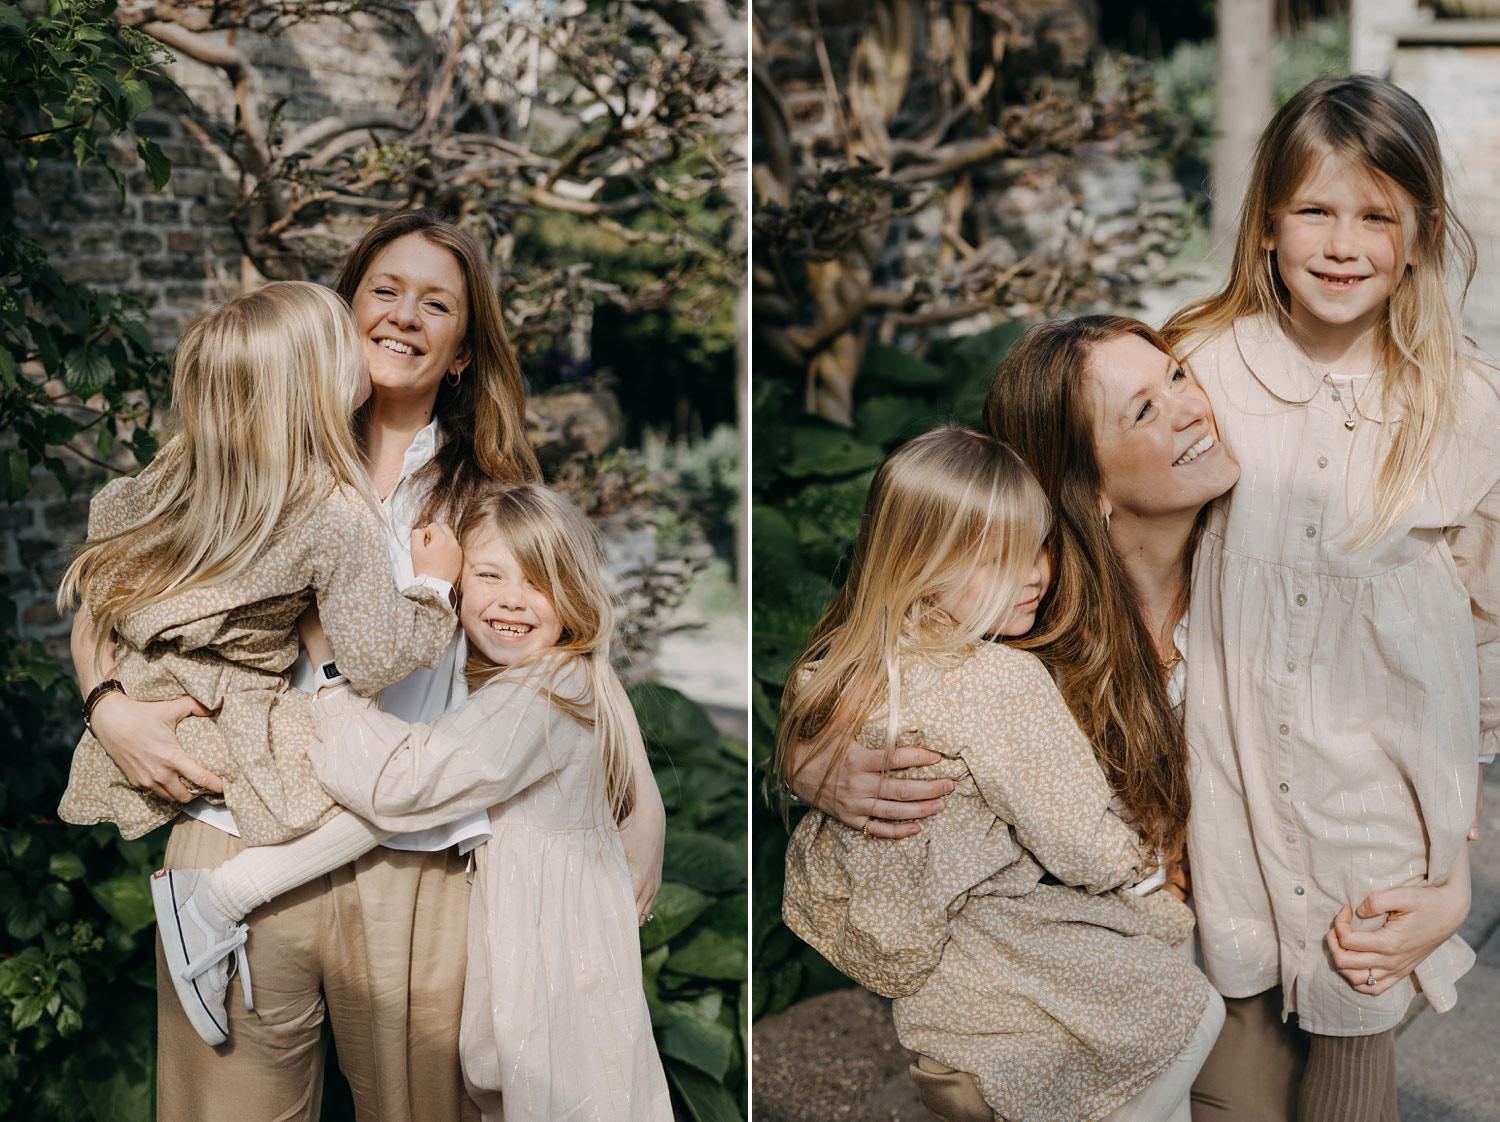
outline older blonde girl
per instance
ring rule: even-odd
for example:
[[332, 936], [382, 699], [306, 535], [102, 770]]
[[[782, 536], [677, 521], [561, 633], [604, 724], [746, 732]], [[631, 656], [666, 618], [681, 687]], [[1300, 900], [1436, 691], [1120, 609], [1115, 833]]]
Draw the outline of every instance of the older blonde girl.
[[1358, 75], [1318, 79], [1293, 96], [1268, 125], [1256, 151], [1228, 284], [1170, 321], [1165, 333], [1212, 397], [1223, 437], [1245, 469], [1235, 490], [1213, 508], [1194, 564], [1185, 729], [1198, 754], [1189, 840], [1206, 971], [1232, 1005], [1229, 1030], [1201, 1080], [1202, 1117], [1244, 1118], [1253, 1105], [1274, 1116], [1369, 1122], [1396, 1118], [1395, 1031], [1417, 993], [1441, 1012], [1457, 1001], [1455, 982], [1475, 960], [1455, 933], [1469, 904], [1467, 836], [1476, 814], [1478, 759], [1500, 742], [1500, 556], [1495, 547], [1500, 516], [1500, 379], [1464, 345], [1457, 309], [1473, 270], [1473, 245], [1447, 200], [1439, 139], [1425, 111], [1409, 94], [1383, 79]]

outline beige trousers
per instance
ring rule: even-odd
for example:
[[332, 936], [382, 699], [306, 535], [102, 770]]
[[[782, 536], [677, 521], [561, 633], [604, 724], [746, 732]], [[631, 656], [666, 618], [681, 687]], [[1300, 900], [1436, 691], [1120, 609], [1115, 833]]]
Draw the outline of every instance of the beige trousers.
[[[361, 1122], [420, 1122], [431, 1119], [477, 1122], [479, 1114], [464, 1089], [459, 1060], [459, 1030], [465, 960], [469, 889], [464, 860], [453, 851], [414, 853], [379, 848], [331, 874], [285, 894], [250, 913], [248, 951], [256, 1009], [246, 1013], [238, 981], [231, 983], [227, 1004], [230, 1038], [216, 1049], [203, 1044], [183, 1014], [158, 945], [158, 1121], [167, 1122], [316, 1122], [321, 1100], [327, 1021]], [[174, 824], [165, 859], [169, 868], [213, 868], [245, 848], [239, 839], [182, 815]]]
[[1280, 986], [1249, 998], [1225, 999], [1227, 1016], [1217, 1044], [1194, 1085], [1192, 1097], [1193, 1122], [1397, 1122], [1394, 1029], [1368, 1037], [1334, 1037], [1311, 1034], [1281, 1020], [1282, 996]]

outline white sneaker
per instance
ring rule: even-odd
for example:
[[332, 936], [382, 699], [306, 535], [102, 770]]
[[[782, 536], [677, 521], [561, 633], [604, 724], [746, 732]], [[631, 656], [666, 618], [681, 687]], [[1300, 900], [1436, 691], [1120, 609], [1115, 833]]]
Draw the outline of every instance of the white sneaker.
[[169, 972], [182, 1005], [193, 1027], [207, 1044], [218, 1045], [227, 1040], [228, 1024], [225, 1003], [229, 981], [238, 968], [246, 1010], [254, 1009], [246, 948], [247, 926], [224, 919], [206, 900], [206, 877], [209, 870], [181, 870], [159, 870], [152, 875], [151, 887], [153, 902]]

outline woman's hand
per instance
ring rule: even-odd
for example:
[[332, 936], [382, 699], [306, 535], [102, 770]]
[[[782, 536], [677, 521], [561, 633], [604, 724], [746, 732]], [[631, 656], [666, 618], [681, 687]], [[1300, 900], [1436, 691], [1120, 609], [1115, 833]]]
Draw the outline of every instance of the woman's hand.
[[416, 574], [430, 576], [454, 585], [458, 583], [462, 565], [463, 553], [452, 528], [445, 524], [435, 523], [427, 526], [414, 528], [411, 533], [410, 544], [413, 569]]
[[[883, 772], [884, 752], [851, 742], [832, 772], [827, 765], [832, 753], [822, 743], [798, 742], [788, 763], [788, 786], [799, 801], [818, 808], [853, 829], [861, 829], [877, 837], [898, 838], [914, 835], [921, 829], [917, 821], [944, 809], [943, 798], [955, 788], [951, 779], [905, 779]], [[923, 748], [897, 748], [891, 758], [891, 771], [933, 764], [942, 758], [939, 754]]]
[[[1346, 905], [1337, 915], [1326, 939], [1335, 966], [1358, 992], [1379, 995], [1410, 974], [1427, 957], [1460, 929], [1468, 913], [1470, 905], [1470, 875], [1467, 849], [1465, 845], [1444, 885], [1398, 888], [1371, 894], [1355, 910]], [[1351, 920], [1352, 913], [1368, 919], [1385, 914], [1384, 926], [1365, 932], [1353, 930]], [[1365, 984], [1373, 976], [1374, 984]]]
[[185, 786], [186, 781], [215, 792], [223, 792], [223, 780], [190, 757], [181, 748], [175, 733], [176, 723], [189, 716], [209, 716], [211, 712], [195, 699], [187, 696], [170, 701], [138, 702], [120, 691], [107, 695], [96, 704], [91, 720], [95, 736], [132, 786], [178, 803], [188, 803], [196, 795]]
[[[209, 716], [211, 712], [190, 696], [163, 702], [141, 702], [117, 690], [106, 695], [95, 704], [90, 720], [96, 738], [132, 786], [183, 804], [195, 797], [183, 780], [216, 792], [223, 792], [222, 780], [182, 751], [174, 730], [178, 722], [188, 716]], [[98, 683], [116, 673], [113, 641], [101, 642], [88, 611], [81, 607], [75, 614], [70, 642], [72, 657], [81, 688], [86, 696]]]

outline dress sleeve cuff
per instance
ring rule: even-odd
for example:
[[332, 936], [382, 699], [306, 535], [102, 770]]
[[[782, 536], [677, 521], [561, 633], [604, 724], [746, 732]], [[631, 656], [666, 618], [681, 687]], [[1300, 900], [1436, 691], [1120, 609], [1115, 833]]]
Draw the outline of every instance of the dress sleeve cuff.
[[1167, 872], [1165, 867], [1159, 867], [1151, 874], [1127, 890], [1135, 895], [1144, 896], [1164, 886], [1167, 878]]
[[314, 716], [319, 717], [332, 717], [371, 710], [377, 708], [376, 699], [364, 697], [348, 686], [344, 686], [319, 694], [314, 699]]
[[457, 604], [457, 592], [452, 584], [442, 579], [425, 574], [419, 574], [401, 591], [405, 594], [417, 589], [429, 589], [437, 596], [439, 600], [445, 602], [452, 608], [456, 610]]

